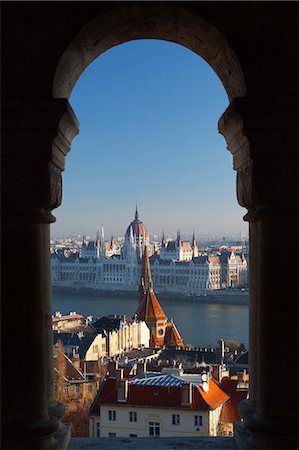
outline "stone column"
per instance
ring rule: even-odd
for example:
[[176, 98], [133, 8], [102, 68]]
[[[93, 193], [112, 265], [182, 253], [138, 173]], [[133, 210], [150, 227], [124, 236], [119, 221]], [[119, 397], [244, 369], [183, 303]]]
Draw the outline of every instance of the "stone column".
[[297, 290], [298, 270], [297, 265], [298, 219], [298, 162], [293, 108], [290, 98], [260, 98], [254, 102], [243, 99], [236, 99], [223, 116], [219, 125], [234, 156], [234, 165], [237, 171], [237, 187], [239, 204], [247, 207], [249, 212], [247, 217], [250, 222], [251, 269], [250, 278], [250, 361], [250, 387], [249, 402], [243, 402], [240, 408], [244, 419], [244, 429], [248, 436], [243, 436], [237, 441], [239, 448], [271, 449], [298, 448], [298, 437], [296, 425], [297, 397], [297, 372], [291, 368], [296, 367], [297, 307]]
[[78, 130], [77, 120], [65, 99], [5, 99], [2, 105], [5, 109], [2, 148], [2, 235], [3, 239], [2, 252], [2, 274], [3, 285], [1, 325], [3, 351], [1, 368], [2, 374], [2, 432], [4, 449], [28, 449], [61, 448], [68, 446], [65, 438], [57, 439], [62, 408], [57, 404], [53, 411], [53, 350], [51, 344], [51, 280], [49, 243], [50, 237], [50, 223], [55, 221], [50, 211], [61, 204], [61, 172], [64, 167], [64, 158], [70, 147], [71, 140]]
[[244, 418], [245, 428], [251, 433], [253, 448], [286, 449], [298, 448], [298, 437], [296, 425], [297, 395], [297, 374], [291, 369], [297, 366], [296, 361], [297, 356], [296, 347], [298, 327], [296, 314], [298, 297], [296, 286], [298, 275], [296, 243], [298, 234], [298, 227], [295, 201], [296, 191], [296, 158], [291, 155], [276, 155], [270, 165], [267, 158], [256, 159], [253, 169], [253, 178], [258, 199], [257, 204], [257, 275], [256, 279], [257, 309], [256, 325], [258, 346], [257, 357], [257, 375], [256, 412]]
[[243, 219], [249, 222], [250, 265], [249, 270], [250, 277], [249, 280], [249, 373], [250, 377], [249, 390], [249, 398], [240, 403], [240, 415], [243, 418], [255, 411], [256, 395], [257, 369], [256, 359], [258, 348], [257, 332], [256, 328], [257, 302], [256, 287], [257, 265], [257, 228], [255, 208], [251, 197], [252, 182], [251, 178], [252, 162], [250, 155], [249, 141], [245, 132], [243, 122], [237, 107], [236, 102], [233, 102], [221, 117], [218, 125], [220, 133], [225, 137], [228, 150], [233, 154], [233, 162], [234, 168], [237, 172], [237, 181], [236, 186], [238, 202], [241, 206], [245, 207], [249, 210]]

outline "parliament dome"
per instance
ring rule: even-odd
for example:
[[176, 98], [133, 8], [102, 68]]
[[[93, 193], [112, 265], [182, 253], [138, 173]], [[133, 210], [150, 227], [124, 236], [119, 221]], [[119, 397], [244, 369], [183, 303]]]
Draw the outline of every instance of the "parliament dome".
[[132, 226], [132, 232], [134, 237], [137, 238], [142, 238], [145, 240], [149, 235], [146, 227], [143, 223], [143, 222], [139, 220], [139, 217], [137, 208], [136, 206], [135, 218], [130, 224], [127, 229], [126, 231], [126, 235], [124, 236], [129, 237], [130, 235], [130, 229]]

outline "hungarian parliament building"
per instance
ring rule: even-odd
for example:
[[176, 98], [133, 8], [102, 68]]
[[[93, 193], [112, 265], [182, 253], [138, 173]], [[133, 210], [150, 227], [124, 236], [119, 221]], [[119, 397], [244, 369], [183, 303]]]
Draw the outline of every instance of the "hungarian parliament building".
[[[120, 251], [114, 244], [113, 240], [109, 243], [105, 241], [103, 228], [94, 240], [86, 242], [84, 238], [80, 252], [68, 255], [62, 255], [56, 252], [51, 254], [52, 276], [52, 283], [53, 287], [84, 288], [107, 291], [138, 291], [142, 266], [142, 260], [145, 248], [152, 249], [148, 232], [146, 227], [140, 219], [136, 208], [135, 217], [126, 230], [124, 244]], [[229, 252], [199, 252], [194, 235], [191, 242], [181, 240], [179, 232], [176, 240], [166, 242], [163, 232], [162, 240], [158, 249], [151, 251], [150, 264], [154, 286], [157, 292], [164, 292], [194, 295], [203, 295], [209, 291], [230, 288], [241, 288], [247, 286], [247, 262], [243, 253]]]

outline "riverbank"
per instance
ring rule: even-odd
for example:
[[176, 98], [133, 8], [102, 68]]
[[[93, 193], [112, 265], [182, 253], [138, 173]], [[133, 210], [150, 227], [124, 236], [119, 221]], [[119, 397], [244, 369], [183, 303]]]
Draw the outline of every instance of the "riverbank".
[[[213, 304], [249, 305], [249, 296], [248, 291], [230, 290], [219, 290], [197, 296], [188, 294], [160, 292], [156, 291], [157, 298], [161, 300], [170, 298], [174, 302]], [[61, 287], [53, 286], [52, 289], [53, 293], [77, 296], [83, 296], [113, 298], [119, 298], [138, 299], [138, 293], [131, 291], [112, 291], [98, 290], [87, 288], [79, 288]]]

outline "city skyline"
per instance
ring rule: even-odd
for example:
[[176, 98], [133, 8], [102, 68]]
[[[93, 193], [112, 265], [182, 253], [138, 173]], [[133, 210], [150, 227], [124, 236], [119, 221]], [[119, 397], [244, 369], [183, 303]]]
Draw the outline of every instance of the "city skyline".
[[214, 72], [202, 58], [182, 46], [164, 41], [144, 40], [129, 42], [113, 48], [96, 59], [81, 76], [72, 94], [70, 102], [80, 122], [80, 135], [74, 139], [71, 151], [66, 160], [66, 170], [63, 175], [63, 206], [53, 211], [57, 221], [51, 228], [51, 238], [84, 233], [93, 236], [103, 223], [108, 235], [123, 235], [128, 224], [132, 219], [137, 201], [141, 219], [147, 227], [150, 234], [161, 234], [163, 228], [167, 234], [174, 234], [179, 228], [183, 236], [191, 234], [193, 229], [197, 235], [225, 236], [234, 234], [238, 239], [241, 232], [248, 234], [247, 225], [242, 219], [246, 212], [236, 203], [236, 174], [232, 168], [232, 157], [226, 148], [225, 140], [217, 131], [217, 122], [228, 105], [228, 99], [224, 89]]

